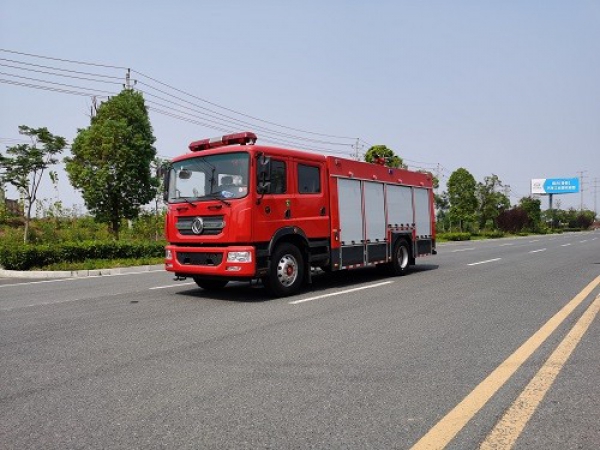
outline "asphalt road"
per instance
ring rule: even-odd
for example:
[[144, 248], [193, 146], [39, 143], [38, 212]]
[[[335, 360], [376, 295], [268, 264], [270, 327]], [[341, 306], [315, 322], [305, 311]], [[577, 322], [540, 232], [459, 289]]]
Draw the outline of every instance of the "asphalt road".
[[[174, 282], [170, 274], [160, 271], [118, 276], [42, 281], [0, 279], [0, 449], [122, 449], [145, 448], [235, 449], [326, 449], [511, 448], [544, 449], [600, 449], [600, 318], [593, 315], [600, 282], [600, 233], [558, 235], [440, 245], [439, 255], [418, 260], [418, 264], [408, 276], [389, 278], [371, 269], [315, 276], [313, 285], [295, 297], [270, 300], [260, 287], [234, 283], [218, 293], [207, 293], [188, 281]], [[570, 343], [571, 349], [561, 361], [561, 347]], [[509, 428], [501, 420], [507, 412], [507, 423], [521, 425]], [[516, 404], [517, 415], [509, 415]]]

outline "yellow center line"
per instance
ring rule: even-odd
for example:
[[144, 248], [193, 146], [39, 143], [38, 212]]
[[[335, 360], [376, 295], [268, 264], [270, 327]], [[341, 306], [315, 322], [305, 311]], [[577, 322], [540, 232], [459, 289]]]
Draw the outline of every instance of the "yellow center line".
[[528, 422], [552, 385], [561, 370], [600, 310], [600, 296], [598, 296], [578, 321], [524, 390], [507, 411], [481, 445], [480, 450], [504, 449], [503, 450], [512, 448]]
[[413, 446], [411, 450], [434, 449], [443, 449], [456, 435], [523, 364], [545, 341], [579, 304], [581, 304], [600, 283], [600, 276], [598, 276], [548, 321], [533, 335], [502, 363], [457, 405], [449, 412]]

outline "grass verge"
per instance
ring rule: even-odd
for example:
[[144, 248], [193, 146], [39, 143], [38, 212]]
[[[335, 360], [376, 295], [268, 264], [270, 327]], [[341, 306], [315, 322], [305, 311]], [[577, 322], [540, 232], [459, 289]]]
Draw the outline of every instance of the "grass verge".
[[139, 258], [113, 259], [109, 260], [105, 259], [92, 259], [81, 262], [65, 262], [57, 263], [41, 267], [35, 267], [31, 270], [56, 271], [94, 270], [101, 269], [127, 267], [145, 265], [149, 265], [164, 264], [164, 257], [159, 258]]

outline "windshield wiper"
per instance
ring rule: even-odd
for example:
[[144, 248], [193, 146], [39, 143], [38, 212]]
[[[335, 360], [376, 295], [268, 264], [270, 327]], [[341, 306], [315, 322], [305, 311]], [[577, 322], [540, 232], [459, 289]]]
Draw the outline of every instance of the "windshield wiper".
[[177, 200], [182, 200], [186, 202], [195, 208], [198, 206], [187, 197], [178, 197], [174, 199]]
[[231, 203], [220, 197], [214, 193], [211, 193], [207, 195], [204, 197], [217, 200], [230, 207], [231, 205]]

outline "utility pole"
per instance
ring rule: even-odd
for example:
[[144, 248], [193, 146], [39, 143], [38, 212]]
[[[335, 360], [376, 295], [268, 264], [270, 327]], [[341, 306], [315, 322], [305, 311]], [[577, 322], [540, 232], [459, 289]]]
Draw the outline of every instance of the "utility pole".
[[598, 178], [594, 178], [594, 187], [593, 185], [594, 191], [594, 220], [596, 220], [597, 214], [598, 213], [597, 208], [597, 196], [598, 186], [599, 188], [598, 182], [600, 181]]
[[[126, 73], [125, 80], [125, 84], [123, 85], [124, 89], [131, 90], [133, 87], [137, 82], [137, 80], [133, 80], [131, 78], [131, 70], [132, 69], [128, 68]], [[133, 81], [133, 85], [132, 82], [132, 80]]]
[[94, 96], [92, 98], [92, 104], [90, 108], [90, 118], [94, 118], [96, 116], [98, 108], [97, 105], [97, 98], [98, 97]]
[[354, 148], [354, 154], [353, 156], [356, 161], [359, 161], [360, 157], [359, 153], [360, 145], [359, 143], [360, 139], [361, 138], [356, 138], [356, 142]]
[[586, 171], [581, 171], [577, 172], [579, 174], [580, 182], [580, 192], [581, 196], [580, 211], [583, 211], [584, 201], [584, 173], [588, 172]]

